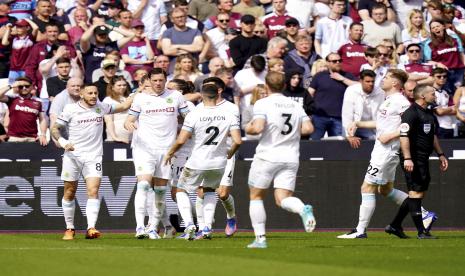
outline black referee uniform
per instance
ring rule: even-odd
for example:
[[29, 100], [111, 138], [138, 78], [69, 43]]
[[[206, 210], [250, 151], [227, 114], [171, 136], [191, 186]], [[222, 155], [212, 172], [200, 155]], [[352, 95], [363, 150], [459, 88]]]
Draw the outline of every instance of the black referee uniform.
[[[427, 190], [430, 182], [429, 163], [429, 158], [434, 148], [434, 138], [439, 126], [436, 118], [432, 110], [426, 109], [415, 103], [414, 103], [402, 114], [401, 137], [409, 137], [411, 159], [414, 164], [413, 171], [408, 173], [403, 166], [402, 167], [404, 171], [408, 189], [410, 191], [422, 192]], [[402, 153], [400, 156], [402, 165], [405, 157], [404, 156]]]

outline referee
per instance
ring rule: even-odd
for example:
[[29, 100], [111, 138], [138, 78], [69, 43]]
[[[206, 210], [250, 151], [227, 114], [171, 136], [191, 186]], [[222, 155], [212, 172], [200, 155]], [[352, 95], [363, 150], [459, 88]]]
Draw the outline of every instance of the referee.
[[441, 171], [447, 170], [448, 166], [448, 162], [440, 146], [436, 133], [438, 126], [432, 110], [428, 109], [428, 105], [434, 104], [436, 99], [434, 87], [427, 85], [418, 85], [414, 90], [414, 96], [415, 102], [401, 115], [402, 121], [400, 129], [401, 159], [409, 193], [409, 197], [405, 199], [392, 223], [386, 227], [385, 231], [390, 234], [394, 234], [400, 238], [408, 238], [402, 230], [402, 222], [409, 212], [418, 231], [418, 239], [435, 239], [423, 225], [421, 208], [422, 204], [422, 200], [428, 188], [430, 180], [429, 165], [429, 157], [434, 149], [439, 157]]

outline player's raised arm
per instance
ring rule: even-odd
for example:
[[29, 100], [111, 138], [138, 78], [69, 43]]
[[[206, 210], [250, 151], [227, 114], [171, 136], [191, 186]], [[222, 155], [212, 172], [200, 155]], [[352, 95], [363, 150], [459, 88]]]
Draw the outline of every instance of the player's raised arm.
[[118, 113], [123, 112], [129, 109], [131, 106], [133, 102], [134, 96], [137, 94], [131, 94], [123, 103], [117, 104], [114, 108], [112, 113]]

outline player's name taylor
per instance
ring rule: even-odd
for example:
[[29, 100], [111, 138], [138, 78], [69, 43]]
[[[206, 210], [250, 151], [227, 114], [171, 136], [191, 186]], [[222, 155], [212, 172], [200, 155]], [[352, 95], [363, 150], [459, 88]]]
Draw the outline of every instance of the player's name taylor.
[[218, 115], [214, 116], [210, 116], [200, 117], [199, 121], [222, 121], [226, 120], [226, 117], [222, 115]]

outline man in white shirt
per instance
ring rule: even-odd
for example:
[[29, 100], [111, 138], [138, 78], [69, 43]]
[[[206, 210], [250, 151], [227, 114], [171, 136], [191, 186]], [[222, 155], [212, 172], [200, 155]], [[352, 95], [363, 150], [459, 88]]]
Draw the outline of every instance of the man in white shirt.
[[271, 95], [255, 102], [253, 119], [246, 127], [247, 134], [254, 135], [262, 134], [250, 169], [248, 183], [250, 190], [250, 206], [249, 213], [256, 238], [247, 248], [267, 248], [265, 232], [266, 215], [263, 201], [267, 189], [273, 182], [275, 190], [274, 194], [277, 205], [287, 211], [301, 215], [306, 232], [312, 232], [316, 225], [312, 205], [306, 205], [298, 198], [293, 196], [299, 164], [300, 135], [310, 135], [313, 131], [313, 125], [300, 104], [281, 94], [281, 91], [285, 89], [285, 76], [277, 72], [269, 72], [266, 77], [266, 86]]
[[359, 221], [357, 227], [348, 233], [338, 236], [338, 238], [345, 239], [350, 239], [367, 238], [366, 230], [376, 207], [376, 192], [390, 199], [399, 206], [409, 196], [404, 192], [393, 188], [396, 170], [399, 160], [400, 141], [399, 143], [401, 123], [401, 114], [410, 106], [410, 102], [400, 92], [404, 84], [408, 80], [408, 76], [404, 71], [397, 69], [390, 69], [382, 82], [382, 88], [385, 92], [386, 99], [381, 105], [378, 110], [376, 121], [354, 121], [348, 128], [348, 135], [353, 136], [358, 128], [376, 128], [376, 141], [372, 152], [369, 166], [362, 184], [361, 191], [362, 200], [359, 212]]
[[[62, 240], [73, 240], [75, 233], [74, 221], [75, 205], [75, 200], [74, 200], [79, 178], [82, 175], [86, 182], [88, 198], [85, 210], [88, 224], [87, 228], [86, 239], [94, 239], [100, 237], [101, 233], [95, 228], [100, 206], [100, 202], [98, 192], [102, 175], [103, 135], [103, 116], [106, 114], [122, 112], [128, 109], [131, 105], [132, 101], [132, 96], [122, 103], [117, 105], [110, 105], [102, 103], [98, 101], [98, 88], [92, 85], [86, 85], [80, 91], [80, 100], [75, 103], [67, 105], [51, 129], [51, 134], [65, 151], [63, 158], [63, 165], [61, 178], [64, 182], [64, 195], [62, 201], [62, 206], [67, 229]], [[68, 126], [69, 138], [67, 139], [63, 138], [60, 133], [60, 129]]]
[[[171, 167], [162, 163], [163, 157], [176, 138], [178, 121], [177, 122], [178, 115], [185, 116], [189, 110], [182, 94], [177, 91], [165, 89], [166, 77], [166, 73], [160, 68], [154, 68], [149, 75], [151, 86], [151, 90], [136, 94], [127, 119], [125, 123], [125, 128], [130, 131], [138, 130], [133, 135], [132, 145], [135, 170], [137, 178], [137, 189], [135, 197], [135, 213], [137, 226], [135, 238], [142, 239], [148, 236], [151, 239], [160, 239], [155, 229], [161, 219], [165, 206], [166, 185], [171, 178]], [[158, 220], [151, 224], [152, 227], [146, 232], [144, 229], [144, 221], [145, 217], [147, 196], [148, 192], [152, 187], [155, 192], [155, 218]]]
[[328, 17], [325, 17], [317, 21], [316, 25], [315, 42], [315, 51], [324, 59], [330, 53], [337, 52], [342, 45], [345, 44], [349, 37], [348, 33], [351, 23], [353, 22], [351, 18], [343, 15], [346, 8], [345, 0], [331, 0], [330, 5], [331, 11]]
[[[193, 222], [192, 209], [190, 201], [186, 191], [195, 192], [200, 186], [204, 195], [203, 204], [204, 222], [205, 226], [202, 230], [202, 234], [204, 238], [211, 239], [212, 234], [211, 229], [213, 221], [216, 204], [216, 195], [215, 191], [219, 186], [220, 182], [225, 170], [227, 159], [231, 158], [240, 146], [241, 142], [240, 126], [236, 116], [226, 110], [224, 105], [217, 105], [218, 94], [218, 87], [213, 84], [205, 84], [202, 88], [202, 92], [203, 106], [198, 106], [186, 116], [183, 127], [176, 141], [165, 156], [164, 164], [168, 165], [176, 152], [187, 142], [189, 138], [194, 139], [194, 147], [191, 156], [187, 161], [178, 183], [176, 197], [179, 210], [183, 219], [186, 224], [186, 239], [190, 240], [194, 239], [196, 227]], [[227, 141], [228, 134], [230, 134], [233, 142], [229, 148]]]
[[231, 19], [229, 13], [222, 12], [217, 15], [216, 20], [216, 27], [207, 31], [206, 34], [210, 40], [212, 44], [213, 48], [220, 58], [226, 62], [229, 60], [229, 42], [234, 36], [226, 33], [227, 28], [229, 23]]
[[350, 86], [345, 91], [342, 109], [342, 123], [345, 135], [352, 148], [359, 148], [361, 139], [375, 139], [375, 131], [371, 129], [358, 129], [354, 136], [347, 136], [347, 129], [354, 121], [371, 121], [376, 119], [376, 115], [379, 107], [384, 100], [384, 92], [379, 88], [375, 87], [375, 83], [376, 73], [370, 70], [363, 70], [360, 75], [360, 82]]

